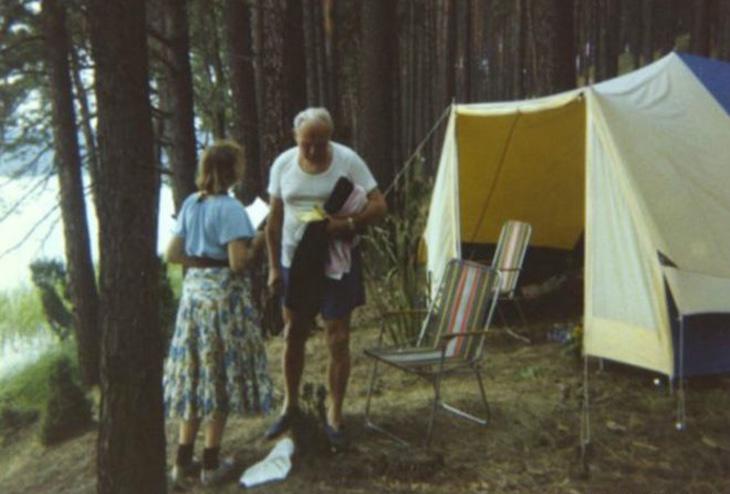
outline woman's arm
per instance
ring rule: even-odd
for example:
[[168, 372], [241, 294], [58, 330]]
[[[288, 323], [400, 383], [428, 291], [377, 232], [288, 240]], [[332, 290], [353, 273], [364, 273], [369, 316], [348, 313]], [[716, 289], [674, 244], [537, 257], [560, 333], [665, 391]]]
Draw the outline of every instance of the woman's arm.
[[230, 269], [236, 273], [241, 274], [251, 265], [252, 261], [256, 258], [264, 243], [264, 238], [263, 234], [257, 232], [253, 239], [237, 239], [232, 241], [227, 244], [227, 249]]
[[164, 258], [167, 263], [178, 264], [184, 264], [188, 258], [185, 254], [184, 245], [184, 237], [177, 236], [173, 236], [169, 242], [165, 252]]

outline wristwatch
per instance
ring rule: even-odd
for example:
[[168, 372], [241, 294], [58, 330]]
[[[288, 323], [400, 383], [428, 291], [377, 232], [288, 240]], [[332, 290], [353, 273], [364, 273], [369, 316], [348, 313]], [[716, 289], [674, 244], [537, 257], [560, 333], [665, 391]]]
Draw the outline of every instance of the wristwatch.
[[356, 227], [354, 219], [350, 216], [351, 217], [347, 217], [347, 220], [350, 230], [354, 232], [356, 231]]

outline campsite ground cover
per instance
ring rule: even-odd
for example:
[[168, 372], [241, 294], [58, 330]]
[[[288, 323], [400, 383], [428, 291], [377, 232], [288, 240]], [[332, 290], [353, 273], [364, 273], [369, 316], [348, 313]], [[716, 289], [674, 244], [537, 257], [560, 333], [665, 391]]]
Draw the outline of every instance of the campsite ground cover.
[[[354, 443], [349, 451], [333, 456], [315, 447], [297, 459], [293, 470], [286, 481], [257, 489], [261, 492], [293, 494], [328, 492], [398, 492], [655, 493], [674, 492], [697, 493], [730, 492], [730, 437], [727, 426], [730, 415], [730, 376], [690, 381], [688, 397], [688, 430], [676, 432], [673, 417], [676, 402], [665, 383], [656, 386], [654, 374], [609, 364], [601, 371], [594, 363], [590, 369], [593, 446], [587, 472], [578, 456], [582, 362], [563, 345], [546, 341], [544, 336], [551, 324], [541, 323], [530, 326], [531, 346], [515, 340], [496, 330], [489, 339], [485, 381], [493, 412], [491, 425], [483, 429], [441, 414], [437, 420], [433, 453], [405, 449], [364, 428], [362, 419], [369, 364], [362, 355], [362, 348], [375, 343], [376, 331], [369, 325], [353, 331], [353, 371], [348, 403], [348, 431]], [[0, 448], [0, 493], [95, 493], [95, 434], [94, 430], [58, 446], [44, 449], [37, 440], [37, 431], [30, 427]], [[378, 384], [376, 418], [414, 439], [422, 433], [428, 411], [429, 387], [414, 378], [388, 372]], [[264, 457], [271, 445], [259, 439], [270, 419], [231, 420], [224, 453], [234, 455], [244, 467]], [[315, 335], [308, 345], [308, 363], [304, 381], [317, 385], [323, 382], [326, 363], [322, 335]], [[446, 398], [468, 407], [477, 404], [477, 387], [468, 379], [445, 381]], [[272, 371], [280, 384], [278, 362], [283, 343], [277, 338], [269, 343]], [[186, 492], [237, 492], [240, 488], [233, 482], [216, 490], [191, 486]], [[168, 444], [175, 444], [174, 426], [168, 426]]]

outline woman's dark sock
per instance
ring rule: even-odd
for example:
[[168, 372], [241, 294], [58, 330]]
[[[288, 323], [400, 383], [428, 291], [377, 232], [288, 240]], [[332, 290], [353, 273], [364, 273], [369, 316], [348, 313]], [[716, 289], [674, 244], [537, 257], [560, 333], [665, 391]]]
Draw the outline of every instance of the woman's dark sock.
[[192, 442], [191, 444], [180, 444], [178, 445], [176, 461], [176, 465], [186, 467], [192, 464], [193, 452], [193, 446]]
[[203, 463], [202, 468], [205, 470], [213, 470], [218, 468], [219, 464], [219, 457], [220, 447], [215, 447], [213, 448], [205, 448], [203, 454]]

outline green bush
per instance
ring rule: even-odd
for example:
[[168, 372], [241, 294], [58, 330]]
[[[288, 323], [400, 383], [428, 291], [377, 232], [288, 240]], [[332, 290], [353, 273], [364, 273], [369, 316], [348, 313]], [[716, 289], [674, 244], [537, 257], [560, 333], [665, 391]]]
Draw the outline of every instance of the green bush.
[[86, 429], [91, 422], [92, 417], [91, 404], [80, 387], [74, 379], [71, 360], [65, 357], [61, 357], [55, 361], [48, 379], [48, 397], [41, 425], [41, 442], [46, 445], [54, 444], [69, 438]]
[[39, 291], [44, 312], [49, 327], [63, 342], [73, 331], [73, 319], [66, 270], [63, 261], [55, 259], [39, 259], [30, 264], [30, 268], [33, 282]]
[[3, 401], [0, 405], [0, 440], [3, 445], [9, 443], [17, 432], [36, 421], [38, 417], [38, 413], [36, 410], [19, 408]]

